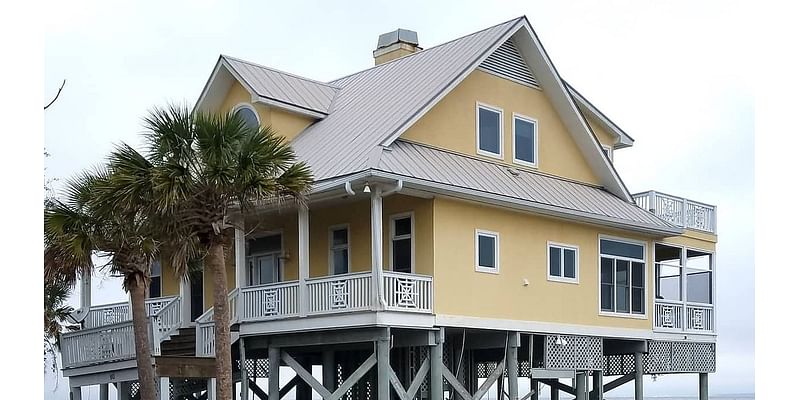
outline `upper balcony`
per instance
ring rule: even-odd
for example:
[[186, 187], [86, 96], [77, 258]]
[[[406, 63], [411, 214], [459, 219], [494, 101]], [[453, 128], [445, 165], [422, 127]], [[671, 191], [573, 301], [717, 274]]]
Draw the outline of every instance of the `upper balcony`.
[[717, 221], [716, 206], [711, 205], [651, 190], [650, 191], [634, 194], [633, 197], [638, 206], [653, 213], [660, 218], [675, 225], [683, 228], [692, 229], [713, 234], [717, 234]]

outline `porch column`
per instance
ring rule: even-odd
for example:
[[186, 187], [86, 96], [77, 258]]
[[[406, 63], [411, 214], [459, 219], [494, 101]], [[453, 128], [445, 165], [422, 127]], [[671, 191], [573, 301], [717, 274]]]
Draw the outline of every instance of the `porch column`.
[[643, 391], [643, 371], [642, 354], [643, 353], [639, 352], [634, 353], [635, 367], [635, 382], [634, 380], [635, 388], [635, 400], [644, 400]]
[[246, 366], [246, 356], [245, 341], [243, 337], [240, 337], [239, 340], [240, 361], [241, 385], [241, 391], [240, 395], [242, 400], [249, 400], [249, 384], [248, 386], [249, 379], [248, 372]]
[[91, 271], [85, 271], [81, 273], [80, 282], [80, 309], [83, 310], [87, 309], [92, 306], [91, 295]]
[[708, 373], [700, 373], [699, 376], [699, 400], [708, 400]]
[[588, 374], [583, 371], [579, 371], [581, 372], [577, 372], [576, 377], [575, 390], [576, 388], [576, 400], [587, 400], [587, 378]]
[[603, 381], [602, 383], [603, 376], [603, 370], [598, 370], [593, 372], [593, 391], [592, 389], [593, 396], [591, 400], [603, 400]]
[[187, 275], [183, 277], [180, 277], [179, 290], [180, 305], [180, 309], [181, 327], [187, 328], [191, 322], [191, 292], [190, 281]]
[[210, 378], [207, 382], [207, 399], [210, 400], [216, 400], [217, 395], [216, 382], [216, 378]]
[[443, 349], [445, 336], [443, 327], [439, 331], [435, 332], [435, 345], [430, 347], [430, 400], [443, 400]]
[[109, 397], [109, 385], [110, 384], [106, 383], [104, 384], [100, 384], [99, 387], [99, 399], [102, 400], [110, 400]]
[[[555, 385], [550, 385], [550, 391], [551, 395], [550, 396], [551, 400], [556, 400], [560, 398], [559, 390], [557, 386]], [[558, 381], [557, 378], [556, 381]]]
[[170, 400], [170, 377], [160, 377], [158, 380], [158, 391], [160, 400]]
[[117, 394], [116, 399], [119, 400], [130, 400], [131, 382], [127, 381], [117, 382], [116, 386], [117, 390]]
[[268, 380], [268, 399], [280, 399], [280, 364], [281, 366], [280, 356], [281, 348], [270, 346], [268, 349], [268, 369], [269, 373]]
[[70, 400], [80, 400], [82, 399], [81, 395], [82, 397], [81, 387], [71, 387], [70, 390]]
[[383, 264], [382, 257], [383, 253], [382, 244], [382, 188], [376, 184], [371, 189], [371, 215], [372, 269], [373, 286], [375, 290], [374, 296], [375, 304], [375, 309], [383, 308], [383, 293], [382, 276]]
[[376, 339], [377, 371], [377, 400], [390, 400], [391, 396], [389, 379], [390, 373], [390, 350], [389, 337]]
[[301, 205], [298, 209], [298, 263], [299, 273], [298, 278], [299, 284], [298, 286], [299, 316], [306, 316], [308, 312], [307, 280], [309, 277], [309, 211], [307, 205]]
[[515, 332], [511, 332], [508, 339], [506, 351], [507, 352], [506, 363], [506, 368], [508, 375], [508, 394], [510, 400], [519, 400], [518, 389], [518, 361], [519, 333]]
[[247, 280], [246, 245], [245, 246], [246, 241], [243, 221], [240, 221], [241, 226], [235, 228], [235, 236], [234, 240], [235, 248], [235, 264], [236, 286], [239, 287], [245, 287], [247, 284]]

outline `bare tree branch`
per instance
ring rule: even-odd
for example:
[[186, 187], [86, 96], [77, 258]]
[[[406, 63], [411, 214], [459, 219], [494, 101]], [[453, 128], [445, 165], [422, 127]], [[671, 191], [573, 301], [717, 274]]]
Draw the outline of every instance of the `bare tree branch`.
[[66, 80], [64, 79], [62, 82], [62, 84], [54, 98], [46, 105], [44, 107], [45, 110], [55, 102], [59, 96], [65, 84]]

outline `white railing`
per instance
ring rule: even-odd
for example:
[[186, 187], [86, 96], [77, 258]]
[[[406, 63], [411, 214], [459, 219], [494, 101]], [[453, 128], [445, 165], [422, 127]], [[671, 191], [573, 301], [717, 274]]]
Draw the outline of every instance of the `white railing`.
[[299, 283], [296, 281], [262, 285], [242, 288], [240, 296], [241, 316], [241, 321], [266, 320], [280, 318], [298, 315], [298, 291]]
[[654, 323], [654, 328], [662, 330], [683, 330], [684, 310], [683, 304], [679, 302], [669, 302], [661, 300], [657, 300], [655, 304]]
[[370, 272], [344, 274], [321, 278], [314, 278], [306, 280], [309, 299], [309, 314], [364, 310], [369, 309], [372, 304], [373, 293]]
[[714, 332], [714, 311], [713, 306], [707, 305], [691, 304], [687, 304], [686, 309], [686, 331], [707, 332]]
[[384, 289], [383, 293], [387, 308], [388, 310], [405, 311], [432, 312], [432, 278], [428, 276], [394, 272], [383, 272], [383, 281]]
[[152, 349], [154, 355], [161, 355], [160, 343], [165, 340], [181, 326], [181, 306], [180, 298], [176, 297], [159, 308], [158, 312], [150, 317], [151, 339]]
[[694, 229], [712, 233], [716, 233], [716, 206], [710, 205], [703, 203], [654, 191], [650, 191], [632, 195], [634, 199], [639, 207], [652, 212], [657, 216], [664, 220], [680, 227]]
[[[201, 357], [211, 357], [215, 355], [215, 325], [213, 317], [213, 307], [211, 307], [199, 317], [195, 320], [196, 324], [196, 356]], [[228, 293], [228, 304], [230, 316], [230, 324], [232, 325], [239, 322], [239, 307], [238, 307], [240, 292], [240, 288], [236, 288]]]
[[98, 363], [131, 359], [135, 357], [134, 334], [132, 320], [120, 323], [65, 333], [61, 337], [61, 346], [62, 362], [64, 367], [74, 367]]
[[[90, 307], [89, 311], [83, 321], [83, 327], [87, 329], [116, 324], [132, 320], [129, 302], [119, 302], [110, 304], [98, 305]], [[145, 302], [145, 307], [148, 317], [155, 315], [167, 304], [177, 298], [176, 296], [163, 297], [148, 299]]]

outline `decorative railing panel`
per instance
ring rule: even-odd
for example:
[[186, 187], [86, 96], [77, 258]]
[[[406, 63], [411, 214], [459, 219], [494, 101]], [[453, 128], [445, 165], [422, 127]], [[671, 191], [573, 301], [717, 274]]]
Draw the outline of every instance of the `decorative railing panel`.
[[649, 191], [633, 195], [634, 200], [638, 206], [653, 213], [660, 218], [675, 225], [680, 227], [698, 230], [712, 233], [716, 233], [716, 206], [706, 204], [699, 202], [654, 191]]
[[383, 293], [387, 308], [391, 310], [404, 311], [432, 312], [432, 278], [428, 276], [394, 272], [383, 272], [383, 281], [384, 289]]
[[130, 320], [125, 322], [72, 332], [64, 333], [61, 338], [61, 346], [62, 362], [65, 367], [74, 367], [112, 361], [131, 359], [135, 357], [134, 337], [133, 324]]
[[309, 299], [309, 314], [347, 311], [364, 310], [371, 306], [372, 294], [371, 276], [369, 272], [361, 273], [343, 274], [330, 277], [308, 279], [307, 284]]
[[688, 304], [686, 308], [686, 331], [714, 332], [714, 310], [712, 306], [704, 305]]
[[684, 320], [684, 306], [680, 303], [676, 303], [659, 301], [655, 303], [654, 326], [656, 329], [669, 330], [682, 330], [684, 326], [683, 322]]
[[241, 300], [242, 321], [265, 320], [293, 316], [298, 314], [298, 282], [288, 282], [264, 285], [242, 288], [240, 296]]

